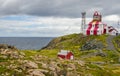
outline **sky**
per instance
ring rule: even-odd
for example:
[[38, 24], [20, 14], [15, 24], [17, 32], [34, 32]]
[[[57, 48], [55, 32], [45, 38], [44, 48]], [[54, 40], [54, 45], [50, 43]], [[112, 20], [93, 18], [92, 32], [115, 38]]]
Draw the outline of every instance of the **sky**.
[[0, 0], [0, 37], [56, 37], [69, 34], [75, 33], [79, 33], [81, 32], [80, 28], [81, 24], [81, 12], [85, 11], [86, 13], [86, 23], [89, 23], [92, 19], [93, 14], [95, 11], [99, 11], [102, 15], [103, 19], [101, 20], [108, 25], [113, 26], [116, 28], [118, 28], [118, 21], [120, 21], [120, 0]]

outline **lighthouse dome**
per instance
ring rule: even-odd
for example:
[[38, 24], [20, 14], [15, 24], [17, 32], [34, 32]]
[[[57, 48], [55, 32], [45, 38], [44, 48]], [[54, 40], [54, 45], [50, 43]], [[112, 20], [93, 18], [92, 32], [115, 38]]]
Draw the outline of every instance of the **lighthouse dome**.
[[96, 11], [95, 11], [93, 15], [93, 20], [96, 21], [101, 21], [101, 17], [102, 17], [100, 13]]
[[95, 11], [94, 14], [94, 16], [100, 16], [101, 14], [99, 12]]

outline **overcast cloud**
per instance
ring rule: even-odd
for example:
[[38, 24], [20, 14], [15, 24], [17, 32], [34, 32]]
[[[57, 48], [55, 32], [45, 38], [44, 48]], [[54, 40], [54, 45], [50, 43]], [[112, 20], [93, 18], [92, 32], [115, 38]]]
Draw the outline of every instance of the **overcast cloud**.
[[103, 17], [103, 22], [109, 25], [115, 26], [116, 28], [117, 22], [120, 18], [119, 16], [120, 14], [120, 0], [0, 0], [0, 27], [1, 33], [0, 31], [0, 36], [59, 36], [72, 33], [78, 33], [80, 32], [81, 18], [81, 13], [82, 11], [86, 11], [87, 13], [87, 24], [92, 18], [92, 14], [93, 16], [94, 11], [98, 11], [102, 13]]
[[61, 17], [81, 17], [81, 11], [85, 11], [88, 12], [88, 16], [90, 16], [93, 11], [98, 10], [99, 10], [99, 11], [104, 13], [104, 15], [119, 14], [120, 4], [120, 0], [0, 0], [0, 14], [1, 16], [6, 15], [13, 15], [24, 14], [28, 15], [43, 16], [50, 16], [54, 17], [52, 16], [58, 17], [56, 16]]

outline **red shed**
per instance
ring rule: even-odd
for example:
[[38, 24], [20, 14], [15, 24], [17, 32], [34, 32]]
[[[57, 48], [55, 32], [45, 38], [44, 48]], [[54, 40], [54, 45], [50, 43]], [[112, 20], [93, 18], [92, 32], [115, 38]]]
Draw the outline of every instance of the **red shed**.
[[58, 57], [62, 58], [63, 59], [71, 59], [72, 61], [73, 57], [74, 57], [72, 52], [65, 50], [60, 50], [62, 51], [58, 52]]

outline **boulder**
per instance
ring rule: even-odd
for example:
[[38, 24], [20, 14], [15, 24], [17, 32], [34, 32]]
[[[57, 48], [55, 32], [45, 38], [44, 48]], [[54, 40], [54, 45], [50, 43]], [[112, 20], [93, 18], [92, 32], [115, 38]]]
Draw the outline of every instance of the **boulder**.
[[45, 76], [41, 71], [40, 69], [31, 69], [27, 71], [28, 76]]
[[76, 76], [76, 73], [74, 73], [70, 71], [68, 71], [66, 75], [67, 76]]
[[13, 58], [18, 59], [20, 56], [18, 52], [16, 50], [15, 52], [11, 52], [10, 54], [10, 58]]
[[38, 67], [38, 65], [34, 62], [26, 60], [24, 61], [23, 62], [23, 68], [28, 69], [37, 69]]
[[58, 63], [53, 61], [51, 62], [50, 63], [48, 68], [53, 71], [55, 71], [56, 68], [58, 68], [57, 64]]
[[48, 68], [48, 65], [46, 63], [42, 63], [42, 67], [44, 68]]
[[0, 54], [3, 56], [7, 56], [8, 59], [8, 57], [12, 59], [13, 58], [18, 59], [19, 58], [23, 58], [24, 56], [20, 54], [19, 53], [17, 50], [5, 49], [0, 49]]
[[49, 74], [49, 76], [58, 76], [57, 72], [54, 71], [50, 71]]
[[16, 50], [18, 49], [14, 46], [9, 45], [5, 44], [0, 44], [0, 49], [12, 49]]
[[10, 70], [13, 69], [15, 69], [19, 66], [15, 64], [9, 64], [11, 65], [5, 67]]
[[25, 56], [24, 54], [19, 52], [17, 48], [13, 46], [4, 44], [0, 44], [0, 53], [3, 57], [7, 56], [5, 57], [13, 59], [14, 57], [15, 59], [22, 58]]
[[57, 73], [58, 76], [66, 76], [67, 74], [67, 70], [63, 69], [64, 70], [61, 70], [58, 72]]
[[85, 62], [81, 60], [77, 61], [77, 63], [81, 66], [85, 66]]
[[67, 67], [69, 67], [66, 69], [71, 70], [75, 70], [76, 68], [75, 64], [70, 63], [70, 65], [69, 63]]

